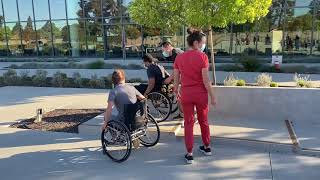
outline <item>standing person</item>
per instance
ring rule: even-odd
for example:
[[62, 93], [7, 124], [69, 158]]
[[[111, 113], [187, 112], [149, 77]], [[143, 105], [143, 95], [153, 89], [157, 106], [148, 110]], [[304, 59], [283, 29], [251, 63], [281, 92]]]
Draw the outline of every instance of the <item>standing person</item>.
[[175, 62], [176, 57], [180, 54], [184, 52], [181, 49], [177, 48], [175, 48], [173, 47], [171, 42], [167, 40], [163, 42], [160, 45], [162, 49], [162, 54], [166, 61]]
[[[189, 34], [187, 41], [191, 49], [182, 54], [178, 55], [174, 65], [174, 91], [179, 98], [182, 104], [184, 115], [185, 142], [187, 153], [185, 156], [187, 163], [193, 163], [193, 147], [194, 139], [193, 135], [194, 117], [194, 108], [196, 108], [198, 119], [201, 129], [203, 145], [198, 148], [206, 155], [211, 155], [210, 140], [210, 133], [208, 121], [208, 94], [209, 94], [212, 106], [216, 104], [215, 99], [209, 78], [209, 64], [207, 55], [203, 51], [206, 46], [206, 39], [205, 35], [199, 31], [194, 31]], [[181, 81], [181, 90], [178, 92], [178, 88]]]

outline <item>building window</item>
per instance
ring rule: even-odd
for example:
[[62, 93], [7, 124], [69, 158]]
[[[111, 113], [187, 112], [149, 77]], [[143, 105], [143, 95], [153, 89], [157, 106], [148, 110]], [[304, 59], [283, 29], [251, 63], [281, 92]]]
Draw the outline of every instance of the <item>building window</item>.
[[66, 19], [65, 0], [50, 0], [50, 5], [51, 19], [54, 20], [62, 19]]
[[46, 0], [33, 0], [34, 2], [35, 19], [38, 20], [48, 20], [49, 18], [49, 12], [48, 1]]
[[5, 21], [8, 22], [13, 22], [18, 21], [17, 7], [16, 0], [2, 0], [3, 2], [4, 7]]

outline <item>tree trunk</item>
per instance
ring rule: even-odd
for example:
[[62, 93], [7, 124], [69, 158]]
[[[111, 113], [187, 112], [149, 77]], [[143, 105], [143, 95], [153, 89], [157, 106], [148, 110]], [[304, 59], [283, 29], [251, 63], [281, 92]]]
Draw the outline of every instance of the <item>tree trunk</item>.
[[214, 49], [213, 38], [212, 27], [209, 27], [209, 37], [211, 45], [211, 59], [212, 73], [213, 81], [213, 85], [216, 86], [216, 75], [215, 66], [214, 53]]

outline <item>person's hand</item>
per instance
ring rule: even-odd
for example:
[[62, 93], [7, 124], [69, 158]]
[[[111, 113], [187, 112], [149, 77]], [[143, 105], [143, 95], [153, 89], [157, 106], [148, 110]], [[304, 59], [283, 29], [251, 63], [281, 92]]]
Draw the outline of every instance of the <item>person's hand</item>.
[[211, 104], [212, 106], [216, 106], [216, 101], [215, 96], [212, 96], [211, 99]]
[[143, 96], [147, 99], [148, 98], [148, 94], [145, 93]]
[[102, 124], [101, 130], [103, 130], [107, 128], [108, 126], [108, 124], [105, 120], [103, 126]]

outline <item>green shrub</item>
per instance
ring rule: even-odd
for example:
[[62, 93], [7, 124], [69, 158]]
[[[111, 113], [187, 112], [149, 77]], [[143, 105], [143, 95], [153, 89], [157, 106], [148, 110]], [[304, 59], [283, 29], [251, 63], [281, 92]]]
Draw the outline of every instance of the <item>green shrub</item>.
[[311, 88], [315, 87], [314, 83], [311, 80], [309, 75], [305, 76], [301, 75], [296, 73], [294, 77], [294, 81], [296, 82], [296, 86], [298, 87], [302, 87]]
[[3, 74], [3, 78], [4, 84], [11, 86], [13, 85], [17, 85], [18, 81], [19, 81], [19, 77], [17, 76], [17, 72], [14, 70], [11, 69], [9, 70]]
[[20, 67], [18, 66], [19, 65], [13, 64], [8, 67], [11, 69], [18, 69]]
[[0, 87], [7, 85], [4, 83], [4, 79], [1, 75], [0, 78]]
[[270, 87], [279, 87], [278, 83], [274, 82], [271, 82], [270, 85]]
[[101, 79], [96, 76], [98, 75], [94, 75], [92, 76], [91, 77], [91, 78], [89, 82], [89, 86], [92, 88], [105, 88], [104, 80]]
[[224, 81], [224, 86], [236, 86], [238, 82], [238, 80], [234, 77], [233, 73], [230, 73], [226, 78]]
[[129, 83], [145, 83], [145, 81], [144, 81], [140, 78], [133, 78], [126, 81]]
[[259, 75], [256, 79], [257, 85], [260, 86], [266, 87], [270, 87], [271, 81], [272, 83], [272, 78], [269, 74], [265, 73], [263, 73]]
[[52, 85], [56, 87], [67, 87], [69, 85], [69, 81], [66, 74], [59, 71], [57, 72], [53, 75], [52, 81]]
[[135, 70], [144, 69], [141, 65], [135, 64], [130, 64], [125, 68], [128, 69]]
[[73, 75], [73, 83], [75, 87], [79, 88], [83, 87], [83, 79], [81, 78], [81, 74], [79, 72], [75, 72]]
[[245, 86], [246, 84], [245, 80], [238, 80], [237, 82], [237, 86]]
[[298, 66], [290, 66], [281, 68], [283, 73], [306, 73], [307, 69], [305, 66], [301, 65], [296, 65]]
[[244, 56], [246, 57], [242, 57], [239, 61], [240, 63], [243, 67], [245, 71], [249, 72], [253, 72], [258, 71], [258, 70], [261, 66], [261, 64], [257, 58], [249, 56]]
[[103, 69], [105, 65], [104, 61], [96, 61], [94, 62], [88, 63], [87, 66], [88, 69]]
[[108, 88], [106, 89], [112, 88], [112, 81], [111, 76], [107, 76], [109, 77], [102, 77], [102, 79], [104, 82], [105, 88]]
[[32, 80], [32, 79], [29, 75], [29, 71], [21, 71], [19, 75], [20, 75], [20, 80], [19, 84], [23, 86], [29, 86], [33, 85]]
[[48, 75], [47, 71], [43, 70], [37, 70], [35, 75], [32, 77], [32, 81], [35, 86], [44, 87], [42, 86], [47, 86], [47, 73]]

